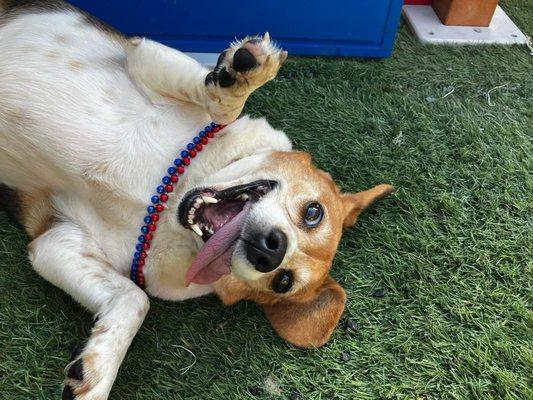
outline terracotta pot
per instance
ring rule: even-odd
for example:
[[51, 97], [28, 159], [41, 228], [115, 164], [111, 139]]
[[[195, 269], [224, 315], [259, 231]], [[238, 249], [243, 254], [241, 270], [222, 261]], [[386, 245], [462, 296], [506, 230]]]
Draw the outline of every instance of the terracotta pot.
[[491, 21], [499, 0], [434, 0], [432, 4], [433, 8], [443, 24], [448, 25], [475, 26], [488, 26]]

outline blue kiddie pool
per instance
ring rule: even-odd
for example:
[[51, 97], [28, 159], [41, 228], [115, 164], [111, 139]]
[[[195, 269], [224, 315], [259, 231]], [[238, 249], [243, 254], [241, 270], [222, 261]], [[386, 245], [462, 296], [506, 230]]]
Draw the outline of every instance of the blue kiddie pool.
[[226, 48], [231, 41], [248, 35], [261, 34], [267, 31], [285, 49], [292, 55], [386, 57], [391, 54], [403, 0], [287, 0], [247, 1], [227, 0], [223, 1], [203, 0], [192, 1], [178, 0], [73, 0], [71, 3], [93, 14], [128, 35], [145, 36], [186, 52], [218, 53]]

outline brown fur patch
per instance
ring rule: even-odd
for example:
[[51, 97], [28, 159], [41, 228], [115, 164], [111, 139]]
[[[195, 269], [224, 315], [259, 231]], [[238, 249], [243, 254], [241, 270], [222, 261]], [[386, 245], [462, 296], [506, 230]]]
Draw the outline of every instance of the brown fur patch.
[[56, 52], [54, 51], [50, 51], [45, 54], [46, 59], [47, 58], [53, 60], [57, 59], [59, 56], [60, 55]]
[[[306, 277], [296, 290], [281, 295], [272, 291], [271, 283], [277, 271], [266, 274], [256, 281], [244, 281], [233, 275], [225, 276], [213, 284], [214, 290], [224, 304], [232, 304], [242, 299], [254, 301], [263, 307], [268, 318], [279, 335], [291, 343], [299, 347], [321, 346], [328, 340], [342, 313], [346, 297], [343, 289], [328, 274], [342, 234], [343, 226], [355, 221], [360, 212], [374, 201], [392, 191], [391, 185], [379, 185], [370, 190], [354, 194], [341, 194], [339, 189], [329, 174], [313, 166], [309, 154], [301, 152], [278, 152], [271, 155], [264, 168], [272, 175], [289, 184], [284, 186], [284, 198], [280, 206], [285, 208], [288, 217], [295, 228], [296, 240], [296, 249], [289, 259], [285, 261], [283, 268], [292, 271], [296, 283], [300, 277]], [[324, 216], [320, 224], [313, 228], [307, 228], [303, 219], [307, 205], [311, 202], [319, 202], [324, 210]]]
[[109, 329], [109, 328], [103, 325], [98, 325], [100, 326], [95, 326], [91, 331], [91, 335], [99, 335], [104, 333], [108, 331]]
[[58, 43], [63, 45], [67, 43], [68, 43], [69, 40], [67, 36], [62, 34], [59, 34], [54, 36], [54, 40]]
[[57, 222], [50, 199], [50, 195], [47, 191], [41, 190], [37, 190], [30, 192], [20, 192], [21, 216], [21, 222], [29, 236], [32, 238], [36, 238], [48, 230]]
[[72, 71], [77, 71], [83, 68], [84, 66], [85, 65], [81, 62], [77, 60], [71, 60], [69, 63], [69, 69], [74, 70]]
[[6, 23], [20, 15], [31, 13], [37, 13], [72, 8], [72, 7], [61, 1], [57, 0], [1, 0], [0, 5], [0, 26]]
[[79, 13], [82, 17], [85, 23], [108, 35], [113, 40], [126, 44], [127, 38], [117, 30], [104, 22], [84, 11], [77, 8], [61, 0], [0, 0], [0, 11], [4, 12], [0, 17], [0, 25], [20, 15], [31, 13], [40, 13], [52, 11], [65, 10], [73, 11]]

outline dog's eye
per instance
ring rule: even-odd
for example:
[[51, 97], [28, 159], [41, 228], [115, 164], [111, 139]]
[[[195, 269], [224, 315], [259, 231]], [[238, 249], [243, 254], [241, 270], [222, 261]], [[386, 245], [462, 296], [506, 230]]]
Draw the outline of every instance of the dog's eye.
[[323, 217], [323, 209], [320, 204], [316, 202], [312, 202], [307, 205], [304, 216], [304, 222], [306, 226], [311, 228], [315, 227], [319, 224]]
[[274, 279], [272, 283], [272, 288], [274, 292], [279, 293], [285, 293], [291, 289], [293, 284], [293, 276], [291, 272], [285, 270], [279, 272]]

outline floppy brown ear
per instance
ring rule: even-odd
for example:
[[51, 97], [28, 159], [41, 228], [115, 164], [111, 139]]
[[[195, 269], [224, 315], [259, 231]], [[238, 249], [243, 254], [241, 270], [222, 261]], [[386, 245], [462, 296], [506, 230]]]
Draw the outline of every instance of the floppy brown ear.
[[328, 277], [324, 283], [309, 300], [302, 302], [286, 299], [271, 305], [263, 305], [267, 317], [278, 334], [288, 342], [298, 347], [320, 347], [328, 341], [343, 311], [346, 298], [345, 292], [337, 282]]
[[341, 197], [344, 215], [344, 221], [343, 223], [344, 227], [351, 226], [356, 222], [359, 215], [364, 209], [377, 200], [393, 192], [394, 192], [394, 187], [387, 184], [380, 184], [368, 190], [353, 194], [342, 194]]

